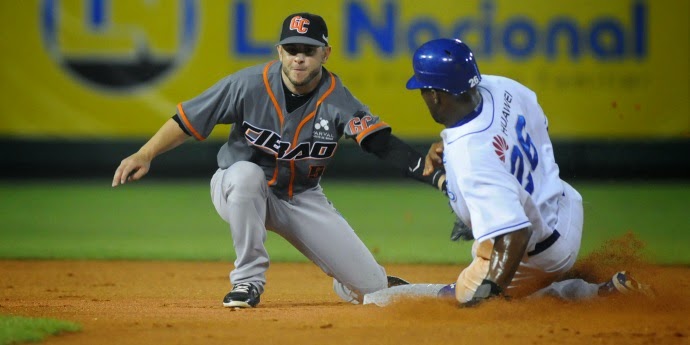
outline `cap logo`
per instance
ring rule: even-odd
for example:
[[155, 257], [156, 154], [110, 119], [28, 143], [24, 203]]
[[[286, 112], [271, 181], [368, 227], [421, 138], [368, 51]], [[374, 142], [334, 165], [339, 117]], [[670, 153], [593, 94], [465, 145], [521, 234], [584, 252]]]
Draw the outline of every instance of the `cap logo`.
[[294, 30], [301, 34], [303, 34], [307, 33], [308, 29], [306, 26], [309, 25], [310, 21], [300, 16], [296, 16], [294, 17], [293, 17], [290, 23], [290, 30]]

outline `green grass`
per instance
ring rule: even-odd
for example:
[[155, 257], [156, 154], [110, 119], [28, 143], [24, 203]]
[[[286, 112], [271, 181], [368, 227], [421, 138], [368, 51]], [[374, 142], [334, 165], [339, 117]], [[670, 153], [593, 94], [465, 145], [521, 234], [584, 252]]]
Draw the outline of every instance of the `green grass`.
[[[208, 181], [175, 181], [165, 182], [148, 180], [112, 189], [108, 180], [85, 181], [0, 182], [0, 258], [180, 260], [235, 260], [228, 226], [216, 213], [210, 199]], [[470, 260], [469, 243], [453, 243], [448, 240], [453, 217], [445, 199], [431, 188], [417, 183], [352, 183], [337, 181], [325, 181], [325, 192], [380, 261], [384, 263], [464, 263]], [[690, 264], [690, 251], [685, 250], [690, 238], [690, 183], [651, 184], [629, 183], [573, 183], [585, 198], [585, 227], [581, 256], [595, 249], [604, 241], [631, 232], [647, 244], [645, 254], [655, 263]], [[304, 257], [279, 236], [269, 232], [267, 245], [272, 261], [305, 261]]]
[[24, 342], [39, 342], [49, 335], [56, 335], [65, 332], [76, 332], [81, 330], [81, 326], [71, 322], [42, 318], [29, 318], [16, 316], [0, 315], [0, 345], [18, 344]]

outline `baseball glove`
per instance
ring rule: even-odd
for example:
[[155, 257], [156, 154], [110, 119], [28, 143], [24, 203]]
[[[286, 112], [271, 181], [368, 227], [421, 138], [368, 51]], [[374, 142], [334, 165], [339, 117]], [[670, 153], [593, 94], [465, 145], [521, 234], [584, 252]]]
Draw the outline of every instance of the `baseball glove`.
[[457, 240], [469, 241], [474, 240], [473, 233], [472, 235], [472, 230], [457, 217], [456, 218], [450, 237], [451, 241], [459, 241]]
[[476, 289], [475, 293], [472, 298], [467, 302], [460, 305], [463, 307], [474, 307], [483, 302], [484, 301], [497, 297], [508, 297], [503, 295], [503, 291], [497, 284], [490, 280], [484, 279], [481, 285]]

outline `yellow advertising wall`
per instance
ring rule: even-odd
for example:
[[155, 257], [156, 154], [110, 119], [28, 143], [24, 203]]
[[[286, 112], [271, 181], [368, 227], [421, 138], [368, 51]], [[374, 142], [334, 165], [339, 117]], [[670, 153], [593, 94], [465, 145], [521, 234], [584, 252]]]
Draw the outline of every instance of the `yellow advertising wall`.
[[[552, 125], [550, 129], [554, 138], [647, 138], [690, 137], [688, 64], [689, 28], [689, 0], [635, 0], [587, 1], [437, 0], [432, 3], [416, 0], [388, 1], [284, 1], [174, 0], [29, 0], [0, 2], [1, 37], [0, 76], [1, 86], [0, 136], [25, 137], [100, 138], [149, 137], [174, 112], [176, 103], [189, 99], [233, 71], [275, 58], [274, 48], [283, 18], [292, 12], [307, 11], [322, 14], [329, 25], [333, 56], [325, 66], [338, 74], [357, 97], [394, 127], [394, 133], [409, 138], [435, 138], [441, 128], [431, 120], [418, 93], [403, 87], [412, 72], [410, 60], [415, 47], [434, 37], [460, 37], [474, 49], [481, 73], [503, 75], [518, 80], [536, 91]], [[227, 136], [227, 128], [217, 128], [212, 137]]]

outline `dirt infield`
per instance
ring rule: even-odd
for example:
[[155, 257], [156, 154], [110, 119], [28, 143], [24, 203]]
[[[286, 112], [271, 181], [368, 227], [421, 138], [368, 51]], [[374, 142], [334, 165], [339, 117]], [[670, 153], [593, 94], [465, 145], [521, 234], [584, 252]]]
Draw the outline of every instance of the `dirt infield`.
[[[433, 300], [405, 300], [385, 308], [344, 304], [332, 291], [331, 280], [312, 264], [273, 264], [268, 272], [268, 283], [259, 308], [237, 311], [221, 307], [221, 299], [229, 288], [227, 274], [232, 267], [225, 263], [190, 262], [24, 261], [0, 261], [0, 313], [5, 314], [63, 319], [82, 323], [83, 332], [47, 338], [46, 344], [402, 344], [690, 344], [690, 267], [646, 267], [640, 275], [651, 280], [659, 296], [655, 301], [627, 298], [618, 298], [578, 303], [570, 303], [548, 299], [536, 301], [490, 302], [473, 309], [461, 309], [448, 302]], [[460, 266], [387, 265], [388, 273], [404, 277], [414, 282], [447, 282], [458, 274]]]

